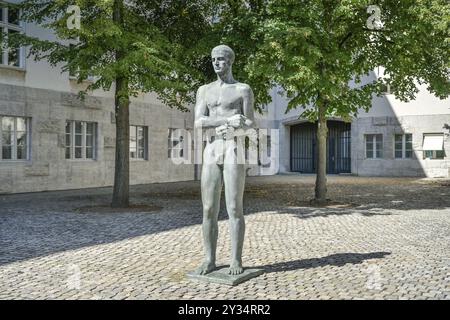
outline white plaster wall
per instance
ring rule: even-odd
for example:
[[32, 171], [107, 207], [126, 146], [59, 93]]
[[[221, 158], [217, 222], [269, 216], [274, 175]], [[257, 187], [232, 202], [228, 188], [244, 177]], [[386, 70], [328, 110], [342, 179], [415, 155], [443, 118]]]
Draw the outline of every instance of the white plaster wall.
[[[6, 84], [19, 85], [26, 87], [33, 88], [66, 92], [77, 93], [86, 87], [90, 83], [77, 84], [75, 80], [70, 80], [68, 72], [62, 72], [62, 68], [63, 64], [59, 64], [53, 68], [46, 60], [35, 61], [33, 56], [27, 58], [29, 52], [29, 48], [25, 48], [24, 53], [25, 64], [23, 69], [13, 68], [0, 65], [0, 83]], [[58, 41], [55, 35], [51, 30], [43, 28], [34, 24], [24, 23], [23, 25], [25, 33], [31, 36], [37, 37], [43, 40]], [[137, 98], [132, 98], [133, 101], [145, 102], [162, 105], [164, 104], [157, 99], [157, 95], [153, 93], [140, 94]], [[109, 98], [113, 97], [114, 87], [114, 83], [108, 91], [100, 90], [96, 90], [89, 94], [96, 97], [105, 97]]]

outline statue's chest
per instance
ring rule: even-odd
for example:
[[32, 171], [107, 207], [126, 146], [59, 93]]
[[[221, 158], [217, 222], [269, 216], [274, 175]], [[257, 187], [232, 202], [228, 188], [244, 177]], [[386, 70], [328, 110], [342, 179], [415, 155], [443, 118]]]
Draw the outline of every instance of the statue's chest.
[[206, 98], [206, 103], [208, 108], [211, 113], [220, 113], [230, 111], [234, 109], [240, 110], [242, 105], [242, 97], [238, 91], [235, 87], [224, 87], [226, 88], [215, 87], [207, 93]]

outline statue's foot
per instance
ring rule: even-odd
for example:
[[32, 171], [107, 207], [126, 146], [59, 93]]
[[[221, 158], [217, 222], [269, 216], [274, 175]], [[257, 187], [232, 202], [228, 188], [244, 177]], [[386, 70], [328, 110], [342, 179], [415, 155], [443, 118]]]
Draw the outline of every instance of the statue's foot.
[[194, 272], [199, 275], [204, 275], [213, 271], [217, 268], [216, 267], [215, 263], [211, 262], [205, 262]]
[[237, 275], [243, 273], [244, 270], [241, 263], [237, 262], [232, 262], [229, 268], [228, 274], [229, 273], [231, 275]]

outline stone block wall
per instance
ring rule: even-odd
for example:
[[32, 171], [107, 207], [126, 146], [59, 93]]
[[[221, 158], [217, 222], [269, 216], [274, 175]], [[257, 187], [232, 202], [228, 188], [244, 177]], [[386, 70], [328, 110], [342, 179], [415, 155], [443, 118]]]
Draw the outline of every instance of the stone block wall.
[[[450, 114], [444, 114], [442, 115], [429, 115], [411, 116], [391, 117], [387, 116], [383, 117], [372, 117], [358, 118], [353, 121], [351, 129], [352, 133], [351, 144], [352, 142], [352, 173], [363, 176], [407, 176], [430, 177], [449, 177], [450, 159], [450, 139], [449, 130], [444, 128], [444, 124], [450, 124]], [[423, 137], [425, 133], [444, 133], [444, 142], [445, 158], [441, 160], [439, 159], [423, 159]], [[394, 156], [394, 134], [412, 133], [413, 145], [413, 159], [396, 159]], [[366, 159], [365, 152], [364, 134], [383, 134], [383, 158], [379, 159]]]
[[[30, 118], [30, 141], [31, 145], [29, 159], [13, 161], [0, 160], [0, 193], [9, 193], [82, 188], [91, 187], [112, 186], [114, 177], [115, 137], [114, 104], [113, 99], [87, 96], [85, 101], [78, 100], [75, 94], [13, 85], [0, 84], [0, 116], [17, 116]], [[193, 125], [193, 112], [186, 113], [171, 109], [158, 103], [133, 102], [130, 107], [130, 125], [148, 126], [148, 160], [130, 160], [130, 184], [136, 184], [190, 180], [194, 179], [194, 166], [190, 164], [175, 165], [168, 157], [168, 128], [190, 129]], [[65, 160], [65, 120], [91, 121], [97, 123], [96, 160]]]

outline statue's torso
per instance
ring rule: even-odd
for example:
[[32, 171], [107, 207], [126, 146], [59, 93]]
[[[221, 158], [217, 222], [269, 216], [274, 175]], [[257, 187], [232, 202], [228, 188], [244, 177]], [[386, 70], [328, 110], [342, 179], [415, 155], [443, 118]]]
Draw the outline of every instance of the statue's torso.
[[205, 91], [205, 99], [209, 114], [210, 117], [219, 119], [222, 118], [228, 118], [236, 114], [242, 114], [242, 108], [243, 98], [242, 87], [246, 85], [240, 83], [228, 84], [221, 84], [214, 82], [208, 85]]

